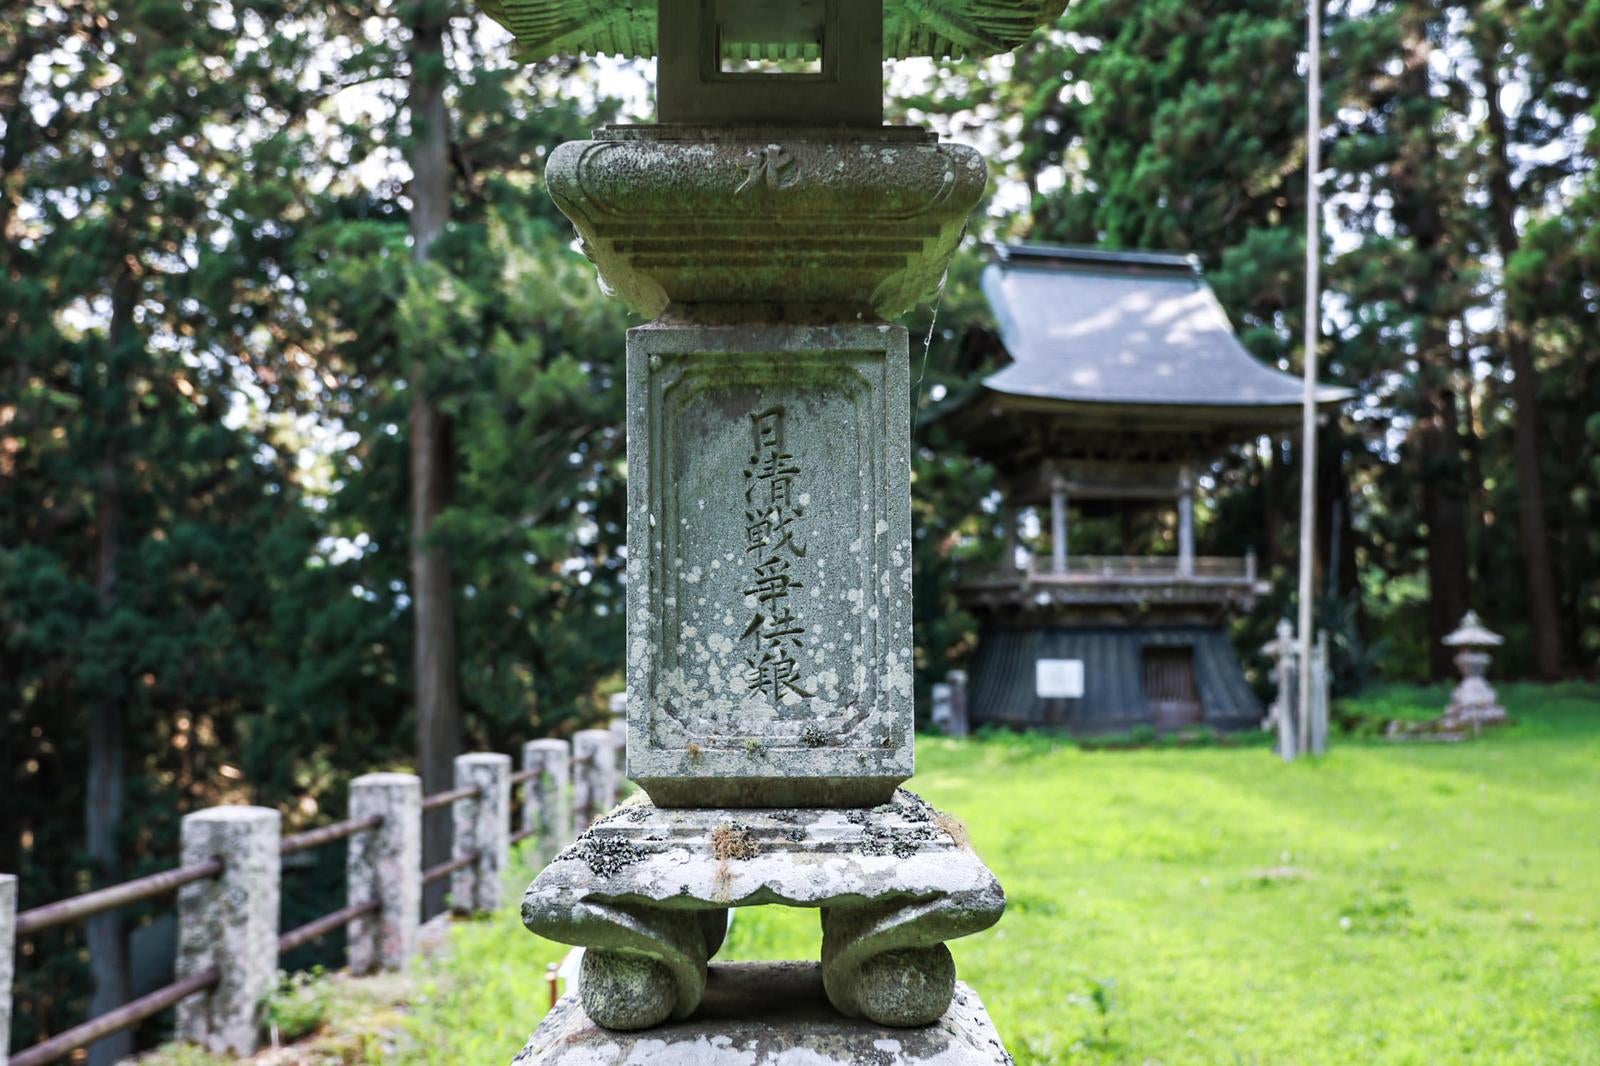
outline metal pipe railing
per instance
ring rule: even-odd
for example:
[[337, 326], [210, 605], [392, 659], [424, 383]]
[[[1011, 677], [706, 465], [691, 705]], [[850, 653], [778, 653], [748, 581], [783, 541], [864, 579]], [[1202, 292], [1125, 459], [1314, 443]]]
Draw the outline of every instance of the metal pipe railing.
[[189, 883], [219, 876], [224, 870], [220, 859], [161, 872], [24, 911], [17, 915], [15, 930], [17, 937], [26, 936], [54, 926], [95, 915], [114, 908], [172, 892]]
[[366, 818], [350, 819], [285, 837], [281, 840], [280, 855], [289, 855], [347, 838], [361, 832], [379, 828], [383, 824], [380, 815]]
[[40, 1066], [60, 1060], [74, 1051], [110, 1034], [130, 1027], [176, 1004], [189, 996], [213, 987], [221, 981], [221, 973], [215, 967], [177, 981], [21, 1051], [10, 1059], [11, 1066]]
[[426, 885], [445, 877], [476, 862], [478, 858], [478, 852], [468, 852], [438, 864], [423, 871], [421, 877], [422, 884]]
[[445, 807], [457, 801], [467, 799], [479, 795], [481, 790], [475, 786], [464, 786], [440, 792], [423, 798], [421, 806], [424, 812], [431, 811]]
[[[508, 837], [516, 844], [538, 835], [541, 828], [531, 822], [514, 834], [507, 834], [504, 783], [535, 789], [549, 766], [541, 765], [510, 774], [507, 757], [476, 754], [457, 759], [457, 780], [461, 780], [463, 759], [474, 782], [420, 798], [421, 811], [434, 811], [472, 799], [489, 806], [477, 811], [478, 820], [490, 819], [489, 827], [475, 825], [472, 836], [455, 844], [466, 851], [419, 873], [424, 886], [479, 864], [478, 881], [497, 875]], [[212, 858], [16, 913], [14, 927], [0, 931], [24, 938], [54, 927], [177, 891], [187, 885], [227, 874], [223, 858]], [[11, 1066], [43, 1066], [61, 1059], [107, 1035], [129, 1028], [193, 995], [215, 987], [224, 980], [223, 967], [199, 959], [205, 969], [48, 1038], [10, 1058]], [[278, 856], [287, 856], [370, 832], [383, 832], [394, 811], [382, 804], [373, 814], [372, 796], [363, 792], [363, 804], [351, 804], [361, 816], [283, 837], [277, 841]], [[292, 951], [368, 915], [381, 913], [394, 904], [380, 891], [372, 898], [354, 903], [281, 934], [277, 939], [277, 953]], [[486, 901], [480, 892], [468, 906], [482, 911], [498, 905], [498, 898]], [[372, 888], [363, 882], [359, 895], [352, 881], [351, 895], [364, 898]], [[271, 834], [277, 837], [277, 817], [265, 809], [259, 813], [272, 816]], [[409, 811], [416, 813], [418, 800], [413, 797]], [[205, 819], [209, 812], [201, 811], [189, 816]], [[559, 764], [564, 770], [570, 760], [564, 757]], [[381, 787], [391, 783], [382, 781], [368, 787]], [[0, 1063], [7, 1061], [0, 1047]]]
[[363, 903], [351, 905], [304, 924], [281, 935], [278, 942], [279, 953], [286, 953], [313, 941], [337, 929], [345, 926], [361, 916], [381, 910], [381, 900], [375, 899]]

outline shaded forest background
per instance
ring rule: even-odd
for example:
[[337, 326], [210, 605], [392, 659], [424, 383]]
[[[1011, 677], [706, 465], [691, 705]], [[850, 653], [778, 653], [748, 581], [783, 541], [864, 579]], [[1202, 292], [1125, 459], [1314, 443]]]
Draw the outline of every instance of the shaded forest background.
[[[10, 0], [0, 21], [0, 717], [3, 727], [0, 869], [19, 871], [24, 907], [170, 864], [185, 811], [231, 799], [281, 806], [295, 829], [340, 816], [347, 779], [368, 769], [414, 767], [437, 789], [456, 749], [499, 749], [594, 722], [621, 681], [625, 474], [621, 354], [627, 314], [604, 296], [541, 185], [547, 150], [619, 115], [647, 113], [646, 67], [603, 62], [512, 66], [503, 34], [446, 0], [378, 7], [332, 0]], [[1600, 432], [1600, 0], [1340, 2], [1325, 22], [1323, 377], [1361, 392], [1320, 437], [1317, 613], [1334, 633], [1341, 685], [1446, 673], [1438, 640], [1470, 605], [1509, 638], [1497, 670], [1527, 677], [1591, 671], [1600, 652]], [[1305, 201], [1304, 20], [1299, 4], [1272, 0], [1084, 0], [1021, 52], [989, 63], [895, 64], [891, 111], [985, 149], [992, 190], [936, 306], [913, 315], [913, 384], [920, 409], [970, 388], [987, 316], [975, 286], [987, 240], [1061, 241], [1195, 252], [1250, 350], [1269, 364], [1298, 371]], [[919, 691], [970, 652], [974, 631], [952, 595], [960, 567], [997, 561], [1001, 544], [988, 475], [952, 442], [919, 435], [915, 491]], [[1198, 550], [1260, 554], [1277, 592], [1235, 635], [1253, 649], [1291, 604], [1300, 455], [1291, 441], [1264, 441], [1221, 458], [1205, 479]], [[123, 999], [140, 981], [128, 938], [152, 917], [138, 909], [23, 944], [17, 1046]], [[1080, 523], [1074, 548], [1170, 552], [1170, 519], [1153, 513], [1126, 533]], [[337, 856], [296, 875], [286, 906], [337, 889]]]

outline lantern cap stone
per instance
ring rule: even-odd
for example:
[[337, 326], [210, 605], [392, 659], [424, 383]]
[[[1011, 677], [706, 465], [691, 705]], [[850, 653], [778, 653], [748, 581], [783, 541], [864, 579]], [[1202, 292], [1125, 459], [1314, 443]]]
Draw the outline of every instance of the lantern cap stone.
[[1503, 644], [1504, 638], [1486, 627], [1474, 610], [1469, 610], [1463, 617], [1456, 630], [1442, 639], [1443, 645], [1455, 647], [1493, 647]]
[[1280, 619], [1275, 629], [1275, 638], [1260, 649], [1265, 654], [1276, 657], [1294, 654], [1298, 646], [1292, 624], [1286, 619]]
[[[1036, 28], [1054, 19], [1065, 8], [1065, 0], [883, 0], [883, 59], [919, 57], [948, 58], [979, 57], [1008, 52], [1023, 43]], [[609, 55], [622, 58], [651, 58], [657, 56], [657, 0], [479, 0], [479, 6], [517, 38], [517, 56], [525, 62], [565, 55]], [[749, 60], [813, 59], [815, 46], [783, 39], [783, 8], [766, 0], [723, 0], [724, 7], [740, 12], [741, 23], [768, 30], [738, 44], [738, 50]], [[819, 7], [824, 0], [810, 0]]]

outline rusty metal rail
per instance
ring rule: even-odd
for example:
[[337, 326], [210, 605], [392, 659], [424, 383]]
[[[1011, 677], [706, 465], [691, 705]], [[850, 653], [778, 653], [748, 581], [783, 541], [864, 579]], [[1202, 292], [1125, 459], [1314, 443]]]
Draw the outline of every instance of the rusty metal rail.
[[211, 968], [145, 995], [89, 1021], [73, 1027], [16, 1054], [10, 1058], [10, 1066], [40, 1066], [60, 1060], [74, 1051], [110, 1034], [130, 1027], [194, 994], [215, 986], [221, 979], [220, 970]]
[[534, 767], [518, 771], [510, 775], [509, 781], [513, 787], [519, 784], [530, 782], [538, 778], [542, 772], [542, 767]]
[[169, 893], [189, 883], [215, 877], [224, 872], [221, 860], [213, 860], [161, 872], [21, 912], [16, 918], [15, 933], [20, 938], [60, 924], [92, 916], [117, 907]]
[[360, 832], [380, 828], [383, 820], [381, 816], [375, 815], [366, 818], [346, 820], [282, 838], [280, 849], [280, 855], [289, 855], [347, 838]]
[[480, 794], [481, 788], [474, 786], [464, 786], [440, 792], [423, 798], [421, 805], [422, 811], [432, 811], [449, 805], [457, 801], [474, 797]]
[[348, 924], [357, 918], [380, 909], [382, 900], [374, 899], [364, 903], [351, 905], [300, 926], [279, 936], [278, 951], [284, 953], [304, 945]]
[[421, 877], [422, 883], [426, 885], [447, 876], [476, 862], [478, 857], [477, 852], [471, 852], [451, 859], [423, 871]]
[[510, 844], [514, 845], [531, 838], [535, 836], [538, 831], [537, 827], [529, 827], [518, 831], [510, 835], [509, 840]]

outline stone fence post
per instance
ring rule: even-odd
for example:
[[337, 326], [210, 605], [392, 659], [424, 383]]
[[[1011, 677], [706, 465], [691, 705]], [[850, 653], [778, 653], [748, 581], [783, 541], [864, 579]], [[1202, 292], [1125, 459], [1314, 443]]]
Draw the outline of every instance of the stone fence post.
[[616, 755], [615, 764], [619, 770], [625, 767], [625, 756], [628, 731], [627, 722], [627, 708], [628, 696], [626, 691], [611, 695], [609, 699], [610, 722], [609, 726]]
[[606, 728], [577, 731], [573, 739], [574, 761], [574, 833], [581, 833], [617, 802], [617, 789], [613, 735]]
[[968, 696], [968, 675], [965, 670], [953, 669], [947, 672], [946, 681], [950, 688], [950, 709], [952, 725], [950, 731], [952, 736], [965, 737], [970, 734], [970, 722]]
[[0, 1066], [4, 1066], [7, 1060], [10, 1043], [10, 1023], [12, 1004], [12, 990], [15, 949], [15, 928], [17, 889], [17, 879], [14, 875], [0, 874]]
[[421, 780], [417, 775], [400, 773], [370, 773], [351, 782], [349, 808], [351, 818], [381, 817], [381, 826], [351, 836], [347, 852], [347, 901], [351, 906], [378, 900], [381, 909], [356, 919], [349, 928], [348, 953], [350, 971], [355, 974], [401, 970], [416, 950], [421, 904]]
[[478, 787], [477, 795], [453, 803], [453, 857], [458, 858], [475, 853], [475, 860], [452, 874], [451, 907], [458, 913], [486, 912], [498, 909], [502, 900], [502, 876], [509, 854], [511, 758], [507, 755], [496, 753], [470, 753], [456, 757], [454, 764], [455, 787]]
[[524, 787], [522, 807], [523, 829], [533, 831], [543, 851], [548, 851], [566, 839], [571, 830], [572, 822], [569, 787], [571, 782], [571, 745], [567, 740], [550, 738], [525, 742], [522, 752], [522, 766], [525, 771], [538, 770], [537, 775]]
[[224, 869], [218, 877], [185, 884], [178, 893], [177, 978], [182, 979], [216, 968], [221, 980], [209, 990], [184, 999], [177, 1006], [177, 1038], [199, 1044], [213, 1054], [251, 1055], [257, 1049], [262, 1023], [262, 1004], [277, 982], [281, 820], [278, 810], [249, 806], [221, 806], [185, 815], [181, 828], [181, 864], [186, 866], [219, 859]]

